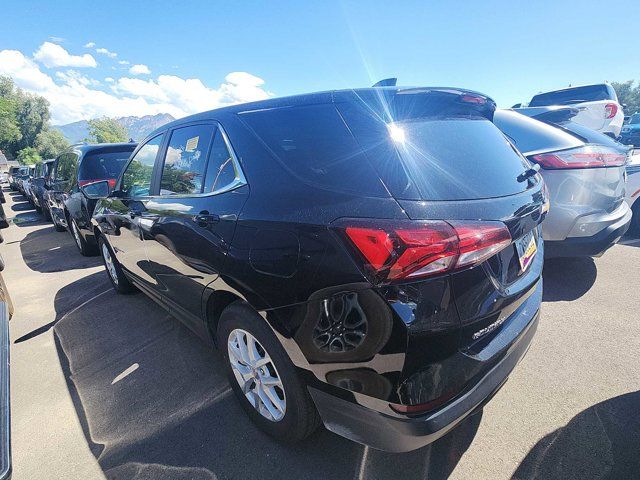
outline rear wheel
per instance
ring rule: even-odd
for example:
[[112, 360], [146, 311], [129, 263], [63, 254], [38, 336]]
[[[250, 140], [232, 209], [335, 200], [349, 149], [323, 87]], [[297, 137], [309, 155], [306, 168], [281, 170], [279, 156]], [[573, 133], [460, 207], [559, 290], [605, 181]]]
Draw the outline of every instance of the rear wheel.
[[127, 294], [135, 292], [137, 290], [125, 275], [121, 266], [113, 253], [112, 249], [106, 242], [101, 235], [98, 240], [98, 245], [102, 256], [106, 271], [114, 289], [121, 294]]
[[231, 386], [245, 411], [258, 427], [270, 435], [280, 440], [292, 442], [299, 441], [310, 435], [320, 425], [320, 419], [307, 389], [281, 345], [263, 318], [247, 305], [241, 302], [237, 302], [227, 307], [221, 314], [217, 332], [217, 338]]
[[42, 207], [42, 209], [45, 220], [50, 221], [52, 221], [52, 217], [49, 209], [46, 205]]
[[83, 256], [93, 256], [97, 254], [97, 248], [89, 243], [82, 235], [78, 226], [76, 222], [73, 218], [69, 218], [68, 223], [70, 227], [70, 231], [74, 240], [76, 245]]

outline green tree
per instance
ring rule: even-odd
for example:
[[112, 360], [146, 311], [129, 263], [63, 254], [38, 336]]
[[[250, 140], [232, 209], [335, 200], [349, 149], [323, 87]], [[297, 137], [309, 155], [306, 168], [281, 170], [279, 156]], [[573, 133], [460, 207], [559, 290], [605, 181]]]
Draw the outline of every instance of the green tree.
[[89, 120], [89, 129], [90, 141], [94, 141], [98, 143], [105, 143], [126, 142], [128, 138], [127, 130], [114, 119], [106, 117], [97, 119]]
[[59, 130], [52, 129], [47, 127], [40, 132], [36, 137], [35, 142], [35, 147], [40, 155], [42, 157], [46, 159], [55, 157], [70, 147], [69, 142], [67, 141]]
[[31, 165], [41, 163], [42, 159], [38, 153], [38, 151], [33, 147], [26, 147], [22, 149], [17, 153], [17, 159], [20, 164], [25, 165]]
[[640, 111], [640, 84], [634, 86], [634, 80], [630, 80], [625, 82], [613, 82], [611, 84], [614, 88], [618, 97], [618, 100], [620, 104], [626, 105], [625, 114], [632, 114]]
[[[43, 97], [25, 92], [16, 87], [12, 79], [3, 75], [0, 79], [0, 146], [12, 156], [16, 156], [19, 151], [27, 147], [33, 147], [37, 136], [47, 125], [50, 118], [48, 101]], [[17, 127], [19, 133], [15, 132]]]
[[22, 136], [17, 122], [16, 113], [16, 106], [13, 100], [6, 98], [0, 97], [0, 150], [9, 151], [11, 146], [18, 142]]

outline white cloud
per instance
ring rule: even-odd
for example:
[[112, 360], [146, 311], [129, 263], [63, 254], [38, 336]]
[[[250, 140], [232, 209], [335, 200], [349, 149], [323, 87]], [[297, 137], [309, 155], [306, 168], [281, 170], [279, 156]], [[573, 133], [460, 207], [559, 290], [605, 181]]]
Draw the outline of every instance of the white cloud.
[[85, 86], [100, 86], [103, 84], [99, 81], [91, 78], [75, 70], [70, 69], [65, 71], [59, 71], [54, 74], [59, 79], [64, 83], [68, 84], [72, 81], [76, 81], [81, 84]]
[[49, 42], [44, 42], [34, 54], [34, 59], [45, 65], [47, 68], [62, 67], [96, 67], [97, 63], [92, 55], [88, 54], [80, 55], [71, 55], [69, 52], [59, 45]]
[[141, 64], [136, 64], [132, 66], [131, 66], [129, 70], [129, 73], [133, 75], [137, 75], [150, 74], [151, 72], [147, 65]]
[[96, 44], [93, 42], [89, 42], [84, 45], [85, 48], [94, 48]]
[[52, 42], [57, 43], [63, 43], [65, 42], [65, 38], [56, 36], [50, 36], [49, 38]]
[[186, 79], [172, 75], [161, 75], [154, 79], [145, 80], [137, 78], [124, 77], [116, 80], [108, 76], [103, 81], [110, 84], [109, 89], [100, 82], [72, 69], [55, 72], [56, 81], [50, 76], [40, 70], [38, 65], [19, 51], [3, 49], [0, 53], [0, 75], [5, 74], [11, 76], [18, 86], [46, 97], [51, 106], [52, 123], [61, 124], [103, 116], [118, 117], [134, 115], [139, 116], [161, 113], [168, 113], [177, 118], [194, 113], [227, 105], [268, 98], [270, 94], [263, 88], [264, 80], [245, 72], [233, 72], [226, 76], [225, 81], [217, 88], [209, 88], [198, 78]]
[[130, 63], [129, 61], [125, 60], [121, 60], [117, 62], [121, 65], [129, 65]]
[[117, 53], [109, 51], [108, 49], [104, 48], [97, 48], [96, 51], [98, 54], [102, 54], [107, 56], [110, 58], [115, 58], [117, 57]]

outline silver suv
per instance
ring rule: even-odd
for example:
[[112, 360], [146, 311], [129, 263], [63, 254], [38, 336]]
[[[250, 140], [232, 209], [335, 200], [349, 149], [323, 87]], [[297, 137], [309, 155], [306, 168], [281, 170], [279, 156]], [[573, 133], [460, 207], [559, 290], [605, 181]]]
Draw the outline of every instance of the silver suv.
[[550, 195], [550, 211], [543, 225], [543, 237], [545, 241], [545, 257], [600, 256], [620, 239], [628, 229], [632, 214], [625, 200], [625, 166], [628, 155], [628, 149], [607, 136], [571, 121], [571, 113], [556, 123], [531, 118], [510, 110], [500, 110], [495, 113], [494, 122], [529, 160], [539, 165]]

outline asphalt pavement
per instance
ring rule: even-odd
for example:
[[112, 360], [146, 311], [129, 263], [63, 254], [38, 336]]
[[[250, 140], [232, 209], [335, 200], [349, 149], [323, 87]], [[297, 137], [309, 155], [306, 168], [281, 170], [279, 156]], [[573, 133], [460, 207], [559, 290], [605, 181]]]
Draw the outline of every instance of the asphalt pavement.
[[142, 294], [119, 296], [112, 291], [99, 257], [81, 258], [69, 233], [55, 231], [16, 193], [5, 189], [5, 213], [14, 223], [1, 233], [5, 238], [0, 250], [7, 266], [3, 274], [15, 304], [15, 314], [11, 321], [13, 480], [64, 479], [208, 480], [221, 479], [552, 479], [599, 479], [640, 478], [640, 240], [626, 239], [600, 258], [550, 261], [545, 264], [545, 291], [541, 323], [529, 352], [503, 388], [480, 414], [473, 416], [433, 445], [407, 454], [388, 454], [364, 447], [322, 430], [300, 445], [279, 444], [255, 429], [237, 404], [222, 373], [218, 353], [209, 350], [195, 335]]

